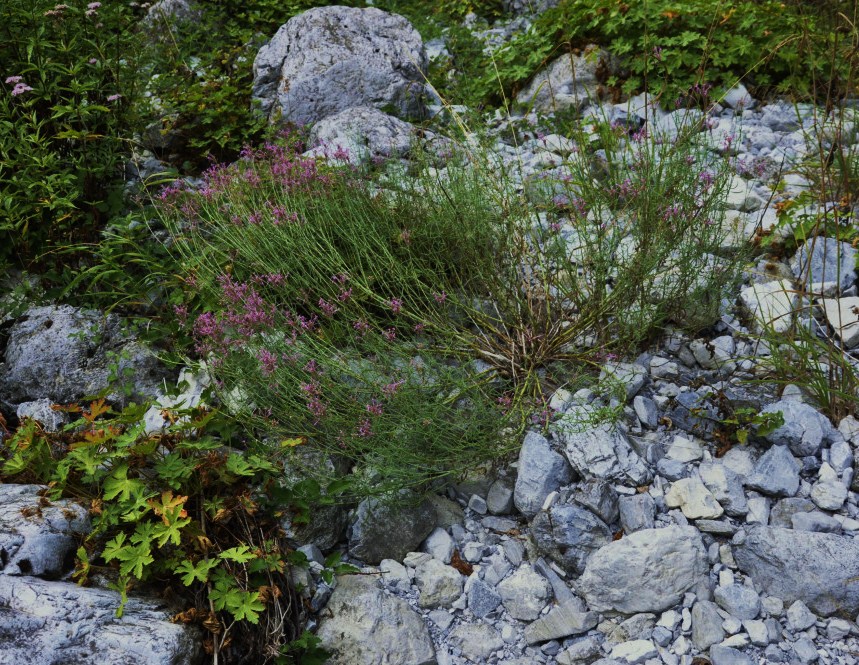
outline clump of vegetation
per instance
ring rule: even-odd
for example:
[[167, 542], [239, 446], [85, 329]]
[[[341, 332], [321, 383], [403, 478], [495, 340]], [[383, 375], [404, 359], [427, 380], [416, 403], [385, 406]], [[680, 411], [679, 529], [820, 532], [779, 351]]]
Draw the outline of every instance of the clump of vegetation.
[[10, 262], [25, 267], [51, 249], [93, 239], [105, 221], [122, 207], [123, 160], [130, 151], [129, 143], [134, 125], [134, 106], [139, 88], [136, 58], [139, 48], [132, 27], [136, 17], [126, 4], [76, 1], [58, 5], [52, 0], [9, 0], [0, 11], [0, 59], [5, 67], [0, 79], [0, 267]]
[[280, 526], [288, 504], [272, 501], [286, 496], [280, 486], [283, 470], [275, 463], [231, 444], [232, 423], [216, 411], [197, 409], [167, 413], [171, 423], [162, 433], [148, 434], [143, 417], [149, 405], [133, 405], [116, 414], [101, 399], [85, 407], [60, 407], [80, 417], [57, 433], [46, 432], [34, 421], [27, 419], [2, 445], [0, 476], [6, 481], [48, 484], [46, 499], [72, 498], [88, 505], [94, 526], [78, 550], [75, 577], [81, 585], [97, 579], [122, 595], [116, 615], [121, 616], [129, 591], [171, 588], [181, 607], [174, 620], [199, 626], [205, 634], [204, 647], [217, 663], [298, 663], [303, 653], [316, 653], [314, 638], [302, 634], [304, 609], [291, 577], [291, 567], [307, 563], [302, 555], [290, 549]]
[[184, 262], [185, 280], [206, 311], [188, 320], [197, 340], [197, 351], [208, 358], [223, 386], [222, 399], [249, 419], [290, 438], [306, 437], [331, 452], [362, 464], [376, 493], [387, 485], [411, 485], [454, 473], [502, 452], [500, 388], [470, 364], [466, 319], [456, 325], [458, 302], [484, 289], [496, 252], [503, 253], [505, 220], [483, 191], [467, 185], [468, 172], [417, 200], [404, 191], [378, 190], [353, 170], [335, 168], [300, 155], [304, 147], [292, 137], [247, 151], [235, 165], [213, 168], [205, 174], [203, 189], [197, 192], [174, 187], [164, 191], [162, 208]]
[[564, 0], [537, 17], [530, 27], [501, 48], [471, 60], [463, 77], [471, 79], [472, 103], [488, 100], [498, 103], [515, 93], [532, 75], [553, 58], [594, 43], [610, 52], [612, 64], [601, 71], [603, 85], [615, 96], [640, 92], [657, 79], [669, 82], [663, 92], [663, 104], [671, 107], [678, 98], [685, 103], [687, 91], [696, 83], [709, 83], [718, 95], [742, 79], [758, 98], [773, 94], [787, 94], [796, 99], [825, 99], [820, 83], [828, 80], [833, 97], [850, 93], [845, 25], [853, 15], [853, 3], [845, 0], [817, 5], [801, 2], [735, 0], [715, 4], [706, 0], [657, 0], [646, 3], [626, 3], [613, 0]]
[[[673, 141], [653, 142], [642, 131], [630, 136], [626, 128], [599, 122], [581, 130], [576, 153], [553, 173], [526, 186], [529, 196], [551, 190], [541, 211], [520, 196], [476, 151], [453, 149], [443, 169], [419, 160], [409, 174], [381, 166], [375, 177], [357, 167], [334, 167], [327, 161], [301, 156], [304, 146], [293, 137], [243, 152], [240, 162], [208, 171], [198, 192], [177, 185], [164, 191], [161, 209], [183, 259], [186, 281], [206, 311], [188, 322], [197, 339], [197, 351], [210, 359], [225, 402], [243, 411], [243, 417], [290, 438], [306, 439], [360, 465], [371, 491], [424, 483], [505, 452], [502, 429], [519, 430], [555, 387], [551, 365], [577, 359], [592, 367], [605, 354], [627, 352], [671, 319], [695, 329], [715, 321], [722, 294], [735, 280], [743, 255], [719, 256], [726, 233], [721, 220], [727, 173], [725, 163], [708, 159], [699, 126], [682, 127]], [[329, 157], [342, 161], [350, 156], [339, 149]]]

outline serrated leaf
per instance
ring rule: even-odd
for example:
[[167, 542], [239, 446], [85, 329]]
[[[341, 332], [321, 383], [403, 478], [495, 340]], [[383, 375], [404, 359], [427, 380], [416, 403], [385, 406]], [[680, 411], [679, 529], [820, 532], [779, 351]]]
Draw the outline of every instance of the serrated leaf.
[[181, 575], [181, 580], [185, 586], [189, 586], [196, 581], [203, 583], [207, 582], [211, 569], [219, 565], [218, 561], [213, 559], [199, 561], [195, 564], [188, 560], [183, 560], [175, 570], [177, 574]]
[[118, 466], [105, 481], [104, 490], [104, 500], [108, 501], [113, 499], [119, 497], [121, 501], [128, 501], [132, 494], [140, 494], [143, 489], [143, 485], [141, 481], [137, 479], [129, 479], [127, 475], [130, 468], [126, 462]]
[[154, 558], [151, 553], [149, 543], [141, 543], [133, 547], [129, 546], [122, 549], [118, 554], [117, 558], [122, 562], [120, 566], [120, 574], [127, 575], [134, 575], [137, 579], [142, 579], [145, 567], [154, 562]]
[[259, 619], [259, 613], [265, 610], [265, 605], [260, 601], [258, 592], [238, 592], [229, 596], [227, 600], [227, 608], [237, 621], [246, 620], [253, 624], [257, 624]]
[[256, 471], [243, 456], [236, 454], [231, 454], [227, 457], [226, 464], [226, 470], [234, 475], [243, 476], [253, 476], [256, 472]]
[[125, 546], [126, 534], [120, 531], [114, 538], [107, 542], [101, 556], [107, 563], [115, 559], [119, 559], [121, 552]]
[[234, 561], [238, 563], [245, 563], [257, 557], [255, 553], [249, 552], [250, 548], [246, 545], [241, 545], [236, 547], [225, 550], [219, 553], [219, 557], [225, 560]]

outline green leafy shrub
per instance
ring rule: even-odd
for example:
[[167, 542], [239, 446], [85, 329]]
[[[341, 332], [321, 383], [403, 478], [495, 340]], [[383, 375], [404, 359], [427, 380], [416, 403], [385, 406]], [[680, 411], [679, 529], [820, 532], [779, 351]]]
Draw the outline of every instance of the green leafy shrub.
[[848, 92], [850, 60], [856, 60], [845, 34], [852, 12], [853, 1], [839, 0], [817, 8], [803, 2], [733, 0], [715, 4], [706, 0], [657, 0], [645, 3], [608, 0], [564, 0], [539, 16], [530, 28], [497, 51], [486, 56], [482, 65], [485, 73], [475, 85], [481, 89], [481, 98], [500, 101], [499, 89], [510, 96], [548, 60], [594, 42], [609, 51], [617, 60], [602, 73], [604, 84], [631, 94], [653, 85], [653, 81], [666, 81], [664, 105], [673, 105], [677, 98], [683, 99], [695, 83], [713, 84], [718, 94], [742, 79], [759, 97], [771, 92], [802, 98], [825, 98], [825, 81], [841, 96]]
[[11, 0], [0, 8], [0, 59], [5, 65], [0, 81], [0, 262], [11, 261], [24, 266], [50, 248], [92, 238], [105, 220], [121, 206], [122, 159], [129, 153], [127, 142], [134, 124], [133, 106], [137, 91], [136, 66], [137, 42], [131, 31], [134, 16], [124, 3], [88, 3], [81, 0], [55, 6], [54, 2]]
[[[48, 483], [48, 498], [69, 497], [88, 504], [94, 528], [77, 551], [76, 579], [82, 584], [97, 576], [122, 595], [116, 615], [121, 616], [130, 589], [170, 585], [186, 608], [173, 619], [202, 627], [206, 652], [215, 655], [215, 662], [235, 663], [300, 662], [301, 651], [312, 650], [314, 640], [302, 635], [303, 609], [290, 575], [290, 567], [307, 561], [288, 547], [279, 524], [287, 506], [270, 498], [287, 496], [281, 488], [282, 468], [260, 456], [228, 446], [232, 425], [216, 412], [199, 409], [168, 412], [172, 424], [161, 434], [147, 435], [142, 417], [149, 405], [128, 407], [116, 414], [101, 400], [82, 408], [74, 406], [61, 408], [80, 417], [56, 434], [46, 432], [34, 421], [26, 419], [2, 447], [0, 474], [7, 481]], [[332, 559], [334, 569], [344, 570]]]

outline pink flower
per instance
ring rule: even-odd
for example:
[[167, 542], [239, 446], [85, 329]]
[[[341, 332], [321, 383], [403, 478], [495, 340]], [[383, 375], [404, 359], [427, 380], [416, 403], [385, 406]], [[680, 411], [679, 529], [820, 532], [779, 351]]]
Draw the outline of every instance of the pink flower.
[[269, 376], [275, 372], [277, 368], [277, 356], [266, 349], [263, 349], [258, 352], [257, 357], [260, 363], [262, 372], [264, 376]]
[[314, 417], [314, 424], [318, 424], [325, 415], [327, 410], [326, 404], [318, 398], [314, 397], [305, 404], [307, 408]]
[[120, 94], [112, 94], [107, 97], [107, 101], [109, 102], [113, 102], [118, 100], [123, 96]]
[[400, 312], [403, 304], [401, 299], [394, 298], [390, 300], [389, 305], [392, 311], [396, 314]]
[[340, 302], [346, 302], [351, 298], [352, 294], [352, 288], [348, 289], [341, 289], [337, 297]]
[[382, 392], [388, 397], [394, 396], [405, 383], [405, 379], [402, 379], [397, 381], [390, 383], [382, 387]]
[[174, 308], [174, 312], [180, 325], [184, 326], [187, 322], [188, 312], [187, 306], [183, 305], [175, 305]]
[[10, 76], [5, 79], [5, 83], [8, 84], [16, 84], [22, 81], [23, 76]]
[[366, 404], [366, 409], [368, 413], [378, 416], [381, 416], [383, 413], [383, 407], [381, 403], [374, 399], [370, 403]]
[[100, 2], [92, 2], [87, 5], [87, 8], [91, 10], [95, 10], [101, 7], [102, 3]]
[[90, 58], [88, 62], [89, 64], [94, 65], [99, 63], [97, 62], [99, 62], [97, 58]]
[[363, 419], [359, 424], [357, 428], [357, 432], [358, 436], [364, 438], [370, 438], [373, 434], [369, 419]]
[[385, 339], [390, 342], [394, 341], [396, 337], [396, 328], [386, 328], [382, 333]]
[[339, 311], [339, 308], [333, 304], [328, 302], [324, 299], [320, 298], [318, 302], [319, 307], [322, 309], [323, 313], [326, 317], [333, 317], [336, 312]]
[[348, 150], [337, 144], [336, 150], [332, 153], [332, 157], [337, 160], [350, 161], [350, 154]]
[[358, 338], [363, 338], [370, 329], [370, 325], [363, 319], [359, 319], [353, 323], [353, 327], [358, 334]]
[[29, 91], [33, 91], [33, 88], [26, 84], [22, 82], [16, 84], [10, 94], [13, 96], [17, 96]]
[[446, 301], [447, 296], [446, 292], [442, 291], [441, 293], [434, 293], [433, 296], [437, 303], [442, 304]]

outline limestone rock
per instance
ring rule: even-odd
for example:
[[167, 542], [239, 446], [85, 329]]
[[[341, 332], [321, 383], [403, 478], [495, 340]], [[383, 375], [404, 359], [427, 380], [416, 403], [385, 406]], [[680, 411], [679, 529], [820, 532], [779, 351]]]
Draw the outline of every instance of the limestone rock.
[[524, 565], [498, 585], [497, 589], [505, 609], [515, 619], [526, 621], [533, 621], [539, 617], [551, 597], [551, 588], [547, 580], [533, 570], [530, 566]]
[[582, 571], [589, 556], [594, 552], [611, 541], [612, 535], [607, 525], [590, 511], [578, 505], [558, 502], [554, 504], [547, 510], [541, 510], [535, 517], [531, 524], [531, 533], [539, 550], [547, 555], [569, 572], [578, 573]]
[[733, 553], [740, 570], [750, 576], [756, 587], [789, 603], [801, 600], [818, 615], [829, 616], [842, 611], [853, 617], [859, 610], [859, 542], [852, 537], [762, 526], [756, 526], [745, 532], [737, 532], [733, 542]]
[[315, 146], [308, 154], [325, 155], [330, 158], [339, 150], [341, 155], [345, 150], [345, 158], [351, 163], [356, 164], [375, 158], [401, 157], [407, 155], [411, 147], [414, 129], [409, 123], [387, 114], [373, 107], [359, 106], [344, 110], [319, 120], [311, 129], [309, 137], [310, 145]]
[[740, 295], [740, 301], [753, 319], [759, 331], [770, 328], [777, 332], [785, 332], [791, 327], [798, 297], [792, 284], [787, 280], [779, 280], [760, 284], [754, 284], [742, 289]]
[[317, 634], [321, 641], [321, 646], [333, 654], [327, 662], [331, 665], [436, 665], [435, 653], [428, 629], [422, 618], [406, 601], [384, 593], [379, 587], [374, 577], [352, 575], [339, 577], [337, 586], [329, 601]]
[[827, 320], [837, 333], [847, 349], [852, 349], [859, 345], [859, 297], [845, 297], [838, 299], [832, 299], [828, 298], [823, 300], [824, 312]]
[[599, 614], [595, 612], [582, 612], [575, 603], [562, 603], [543, 616], [527, 626], [525, 630], [525, 639], [528, 644], [533, 644], [580, 634], [587, 632], [596, 626], [599, 620]]
[[477, 663], [486, 663], [492, 654], [503, 647], [504, 643], [496, 629], [486, 624], [462, 624], [454, 628], [448, 636], [447, 641], [449, 645], [460, 650], [464, 656]]
[[604, 424], [595, 427], [583, 426], [580, 421], [581, 415], [572, 410], [564, 414], [556, 424], [556, 436], [563, 446], [566, 455], [572, 467], [585, 478], [593, 477], [635, 486], [644, 484], [652, 477], [646, 464], [630, 445], [625, 434], [616, 425]]
[[403, 502], [386, 503], [374, 498], [365, 499], [357, 508], [349, 536], [349, 549], [353, 556], [375, 566], [384, 559], [402, 560], [408, 552], [414, 551], [433, 529], [435, 525], [436, 516], [432, 505], [425, 499], [415, 506], [410, 497], [402, 497]]
[[672, 484], [671, 488], [665, 497], [666, 505], [670, 507], [680, 507], [685, 517], [689, 519], [714, 519], [720, 517], [725, 512], [700, 479], [692, 477], [679, 480]]
[[799, 464], [791, 454], [787, 447], [782, 445], [773, 445], [756, 463], [752, 474], [746, 481], [746, 486], [770, 495], [790, 497], [797, 493], [799, 485]]
[[54, 665], [61, 663], [91, 663], [101, 665], [182, 665], [198, 663], [202, 655], [199, 634], [186, 626], [168, 621], [172, 613], [159, 601], [131, 597], [126, 605], [121, 619], [114, 616], [121, 600], [118, 593], [102, 589], [81, 587], [73, 583], [44, 580], [32, 577], [7, 577], [0, 578], [0, 662], [9, 664]]
[[520, 452], [518, 473], [514, 490], [514, 502], [518, 510], [527, 517], [533, 517], [541, 508], [546, 497], [553, 491], [570, 482], [572, 478], [572, 470], [564, 457], [553, 450], [548, 440], [538, 433], [529, 431], [526, 435]]
[[415, 582], [420, 592], [419, 604], [421, 608], [431, 608], [448, 607], [461, 596], [463, 588], [463, 579], [460, 573], [454, 568], [443, 563], [437, 559], [430, 559], [417, 567], [415, 571]]
[[603, 547], [591, 556], [578, 585], [590, 608], [595, 611], [616, 611], [627, 614], [646, 612], [660, 612], [676, 605], [687, 591], [700, 582], [709, 570], [706, 549], [697, 530], [693, 527], [670, 526], [663, 528], [641, 530]]
[[424, 112], [424, 77], [427, 67], [427, 58], [420, 35], [404, 17], [374, 8], [354, 8], [339, 6], [328, 6], [311, 9], [290, 19], [258, 53], [254, 63], [253, 97], [259, 101], [261, 109], [272, 121], [308, 124], [352, 107], [370, 106], [406, 117], [421, 117]]
[[765, 436], [767, 440], [775, 444], [788, 446], [795, 456], [802, 457], [817, 454], [824, 443], [836, 441], [837, 431], [827, 418], [813, 407], [802, 402], [783, 400], [764, 407], [762, 413], [771, 413], [780, 412], [784, 420], [784, 424]]
[[36, 494], [44, 488], [37, 485], [0, 485], [0, 575], [60, 576], [69, 569], [70, 558], [77, 546], [76, 536], [86, 533], [91, 529], [87, 510], [79, 504], [66, 500], [50, 502]]
[[88, 395], [93, 395], [109, 387], [111, 374], [122, 377], [131, 372], [128, 385], [110, 395], [110, 399], [126, 400], [125, 387], [133, 398], [144, 398], [157, 395], [162, 381], [169, 374], [150, 350], [123, 332], [118, 316], [63, 305], [32, 308], [16, 321], [9, 332], [4, 364], [0, 364], [0, 396], [15, 404], [45, 398], [57, 403], [70, 403]]
[[562, 55], [550, 63], [545, 70], [539, 72], [525, 88], [518, 93], [516, 100], [523, 104], [532, 105], [535, 110], [545, 113], [572, 107], [580, 108], [595, 98], [597, 85], [596, 72], [600, 59], [606, 56], [595, 47], [589, 47], [580, 57], [570, 54]]
[[856, 262], [857, 250], [846, 242], [840, 242], [834, 238], [815, 236], [804, 243], [798, 250], [791, 263], [792, 270], [796, 278], [812, 293], [817, 292], [817, 285], [828, 282], [835, 282], [841, 291], [848, 289], [856, 280]]

